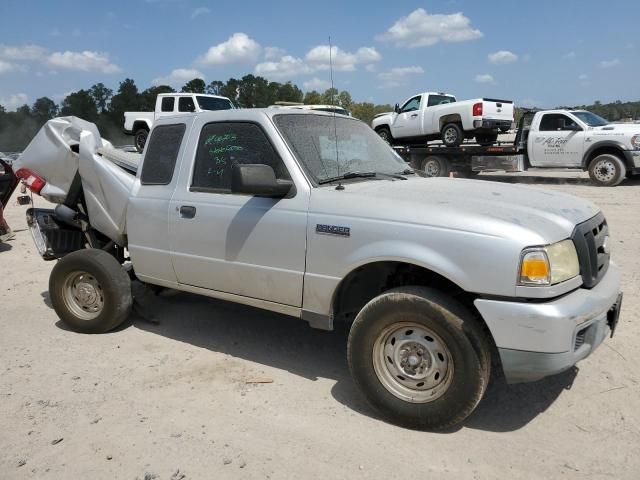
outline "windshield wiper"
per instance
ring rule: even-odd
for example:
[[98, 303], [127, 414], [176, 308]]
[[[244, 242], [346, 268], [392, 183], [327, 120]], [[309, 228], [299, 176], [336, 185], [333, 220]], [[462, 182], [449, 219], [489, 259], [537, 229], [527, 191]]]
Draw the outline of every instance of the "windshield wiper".
[[359, 178], [363, 178], [376, 177], [377, 173], [372, 171], [364, 172], [360, 172], [357, 171], [353, 172], [347, 172], [339, 176], [331, 177], [318, 181], [318, 184], [322, 185], [324, 184], [331, 183], [337, 181], [346, 179]]

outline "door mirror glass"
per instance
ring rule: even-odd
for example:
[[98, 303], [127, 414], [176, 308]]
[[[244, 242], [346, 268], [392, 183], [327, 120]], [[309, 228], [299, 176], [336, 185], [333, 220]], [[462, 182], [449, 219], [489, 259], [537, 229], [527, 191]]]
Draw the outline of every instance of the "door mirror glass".
[[242, 164], [238, 163], [233, 165], [232, 169], [231, 188], [232, 193], [247, 194], [266, 197], [279, 198], [285, 197], [291, 190], [294, 183], [290, 180], [278, 180], [272, 167], [264, 164]]

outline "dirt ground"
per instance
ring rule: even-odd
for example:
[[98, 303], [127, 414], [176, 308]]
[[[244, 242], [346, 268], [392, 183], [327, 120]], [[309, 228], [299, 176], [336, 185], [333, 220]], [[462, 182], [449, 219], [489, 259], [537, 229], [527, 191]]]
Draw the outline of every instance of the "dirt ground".
[[637, 294], [640, 281], [640, 181], [626, 182], [615, 188], [591, 187], [583, 174], [561, 174], [566, 184], [556, 184], [548, 176], [482, 176], [480, 180], [521, 181], [567, 192], [592, 200], [602, 207], [610, 223], [614, 261], [622, 267], [625, 300], [617, 334], [574, 370], [533, 384], [510, 386], [495, 380], [477, 410], [459, 429], [445, 433], [427, 433], [399, 428], [380, 421], [356, 390], [348, 372], [345, 355], [346, 332], [331, 333], [314, 330], [292, 318], [186, 294], [165, 298], [146, 296], [140, 302], [160, 322], [156, 326], [133, 314], [130, 322], [110, 334], [87, 336], [68, 331], [55, 315], [48, 298], [48, 275], [53, 265], [39, 259], [24, 220], [25, 208], [12, 203], [5, 214], [17, 237], [0, 248], [0, 478], [90, 479], [245, 479], [326, 478], [330, 479], [417, 478], [487, 479], [498, 478], [640, 478], [640, 356], [638, 315], [640, 304]]

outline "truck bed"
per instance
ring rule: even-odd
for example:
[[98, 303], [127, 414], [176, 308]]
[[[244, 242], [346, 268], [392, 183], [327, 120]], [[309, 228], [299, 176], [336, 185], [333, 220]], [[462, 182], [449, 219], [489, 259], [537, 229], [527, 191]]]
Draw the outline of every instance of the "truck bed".
[[96, 153], [127, 171], [135, 175], [138, 169], [139, 163], [141, 159], [141, 154], [125, 151], [121, 149], [106, 147], [97, 149]]

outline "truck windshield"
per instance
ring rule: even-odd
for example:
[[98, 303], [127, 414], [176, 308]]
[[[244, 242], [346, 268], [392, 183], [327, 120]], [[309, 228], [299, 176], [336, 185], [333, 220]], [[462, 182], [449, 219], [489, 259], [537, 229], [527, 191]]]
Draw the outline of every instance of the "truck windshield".
[[212, 111], [233, 109], [234, 107], [230, 100], [224, 98], [220, 98], [201, 96], [196, 96], [199, 105], [202, 110], [208, 110]]
[[[317, 184], [350, 173], [366, 172], [392, 175], [406, 172], [408, 168], [406, 164], [369, 126], [358, 120], [346, 117], [338, 117], [322, 115], [277, 114], [273, 120], [289, 146], [304, 169]], [[376, 179], [374, 175], [352, 177], [362, 180]]]
[[591, 112], [587, 111], [574, 111], [570, 112], [577, 117], [582, 121], [588, 125], [594, 127], [607, 125], [609, 122], [605, 119]]

